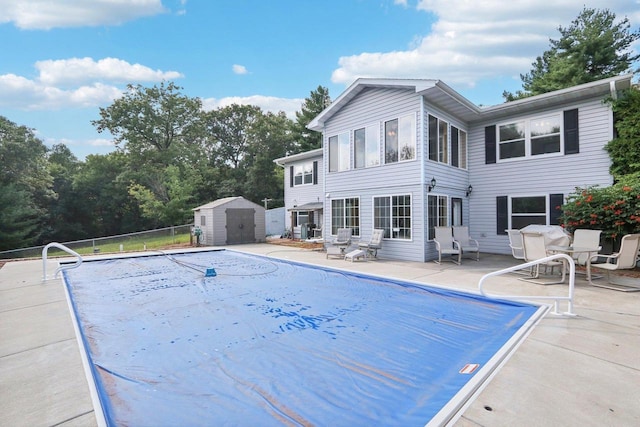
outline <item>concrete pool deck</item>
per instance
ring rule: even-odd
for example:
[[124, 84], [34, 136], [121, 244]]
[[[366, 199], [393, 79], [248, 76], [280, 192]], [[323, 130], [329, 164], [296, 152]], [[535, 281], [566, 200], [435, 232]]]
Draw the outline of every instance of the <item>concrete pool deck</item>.
[[[625, 293], [591, 286], [577, 274], [573, 318], [547, 315], [479, 393], [456, 422], [455, 426], [605, 426], [640, 426], [640, 293]], [[0, 270], [0, 426], [94, 426], [96, 422], [90, 393], [61, 279], [42, 282], [42, 260], [8, 262]], [[407, 262], [380, 259], [354, 262], [326, 258], [324, 252], [267, 244], [233, 246], [228, 248], [273, 257], [476, 292], [479, 280], [484, 274], [518, 264], [511, 256], [481, 254], [480, 262], [463, 258], [463, 265]], [[567, 293], [567, 285], [544, 286], [523, 282], [514, 274], [491, 279], [487, 284], [490, 291], [523, 295], [558, 295]], [[58, 260], [49, 260], [49, 273], [53, 273]], [[566, 304], [562, 303], [561, 310], [566, 310]]]

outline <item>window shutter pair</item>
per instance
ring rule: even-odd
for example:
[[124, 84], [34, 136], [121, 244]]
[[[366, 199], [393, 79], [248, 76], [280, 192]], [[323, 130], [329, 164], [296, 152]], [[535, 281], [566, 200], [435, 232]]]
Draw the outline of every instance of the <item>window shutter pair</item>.
[[[507, 235], [506, 229], [509, 229], [508, 206], [508, 196], [498, 196], [496, 199], [496, 231], [497, 235]], [[549, 225], [560, 225], [560, 217], [562, 212], [560, 208], [563, 204], [564, 198], [564, 194], [549, 194]]]
[[[313, 165], [313, 183], [315, 186], [318, 182], [318, 162], [314, 160]], [[294, 187], [294, 167], [290, 165], [290, 187]]]
[[[570, 154], [579, 154], [578, 109], [573, 109], [564, 111], [564, 151], [565, 155]], [[496, 147], [497, 142], [496, 131], [496, 125], [493, 125], [485, 127], [485, 164], [491, 164], [496, 163], [497, 152]]]

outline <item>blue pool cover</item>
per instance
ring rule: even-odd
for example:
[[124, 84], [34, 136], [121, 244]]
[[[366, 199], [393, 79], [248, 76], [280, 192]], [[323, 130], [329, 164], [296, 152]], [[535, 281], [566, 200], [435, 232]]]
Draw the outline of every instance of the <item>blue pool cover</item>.
[[490, 300], [480, 296], [409, 283], [342, 272], [224, 250], [91, 261], [64, 273], [106, 422], [115, 426], [277, 425], [332, 426], [382, 425], [424, 426], [446, 406], [486, 363], [529, 323], [539, 307], [521, 303]]

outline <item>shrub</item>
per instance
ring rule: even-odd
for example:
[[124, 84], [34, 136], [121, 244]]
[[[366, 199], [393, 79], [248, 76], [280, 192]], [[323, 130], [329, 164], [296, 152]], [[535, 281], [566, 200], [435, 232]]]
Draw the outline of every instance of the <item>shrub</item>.
[[569, 195], [565, 204], [557, 208], [563, 210], [560, 219], [565, 229], [571, 233], [577, 228], [596, 229], [602, 230], [602, 237], [614, 242], [615, 248], [623, 235], [640, 232], [640, 185], [637, 177], [633, 179], [624, 179], [612, 186], [603, 188], [595, 186], [582, 188], [577, 187], [575, 192]]

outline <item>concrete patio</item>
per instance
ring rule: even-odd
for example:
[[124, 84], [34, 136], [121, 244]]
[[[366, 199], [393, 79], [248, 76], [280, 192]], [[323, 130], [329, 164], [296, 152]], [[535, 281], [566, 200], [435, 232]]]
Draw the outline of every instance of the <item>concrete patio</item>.
[[[577, 275], [574, 304], [575, 317], [547, 315], [465, 409], [455, 426], [640, 426], [640, 293], [626, 293], [590, 286], [581, 275]], [[57, 280], [42, 281], [42, 260], [7, 262], [0, 270], [0, 426], [94, 426], [96, 422], [92, 401], [62, 282]], [[477, 292], [478, 281], [484, 274], [515, 265], [517, 261], [508, 256], [481, 254], [479, 262], [464, 258], [462, 265], [392, 261], [383, 259], [351, 262], [340, 259], [327, 259], [321, 251], [266, 244], [236, 245], [229, 248], [272, 257]], [[488, 290], [499, 294], [538, 295], [559, 295], [567, 293], [567, 285], [542, 286], [521, 281], [517, 275], [511, 274], [489, 280]], [[58, 262], [51, 259], [48, 264], [51, 273]]]

